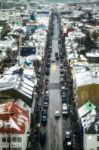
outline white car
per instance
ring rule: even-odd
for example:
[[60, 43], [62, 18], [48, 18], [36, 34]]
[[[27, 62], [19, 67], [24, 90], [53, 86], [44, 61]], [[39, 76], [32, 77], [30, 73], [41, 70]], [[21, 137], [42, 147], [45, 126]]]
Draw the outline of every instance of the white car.
[[58, 109], [56, 112], [55, 110], [55, 118], [59, 118], [60, 117], [60, 113]]
[[55, 58], [53, 56], [51, 59], [52, 64], [53, 63], [55, 63]]

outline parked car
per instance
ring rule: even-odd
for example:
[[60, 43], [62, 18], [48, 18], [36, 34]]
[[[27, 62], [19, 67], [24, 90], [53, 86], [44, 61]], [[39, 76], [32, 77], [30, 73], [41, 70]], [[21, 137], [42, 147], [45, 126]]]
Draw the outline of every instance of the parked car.
[[46, 125], [47, 123], [47, 112], [48, 111], [44, 110], [43, 109], [41, 119], [42, 125]]
[[48, 102], [44, 102], [44, 109], [47, 109], [49, 104]]
[[64, 78], [62, 78], [64, 77], [60, 78], [60, 83], [63, 84], [64, 84]]
[[40, 142], [43, 147], [46, 141], [46, 132], [42, 133], [40, 135]]
[[63, 116], [67, 116], [68, 114], [68, 107], [66, 103], [63, 103], [62, 106], [62, 112]]
[[49, 81], [46, 77], [45, 81], [45, 85], [48, 85]]
[[59, 55], [56, 51], [55, 56], [55, 57], [58, 62], [59, 58]]
[[66, 95], [62, 95], [62, 103], [67, 103], [67, 96]]
[[64, 70], [62, 69], [60, 69], [60, 74], [63, 74], [64, 72]]
[[64, 65], [62, 64], [60, 64], [60, 69], [64, 70], [63, 69]]
[[65, 136], [64, 143], [64, 147], [66, 147], [66, 150], [72, 150], [72, 134], [70, 130], [68, 131], [66, 131]]
[[45, 94], [44, 97], [44, 102], [48, 102], [49, 104], [49, 98], [48, 94]]
[[64, 92], [66, 92], [66, 88], [65, 85], [62, 85], [61, 88], [61, 93]]
[[46, 65], [47, 68], [50, 68], [50, 62], [47, 62]]
[[50, 73], [50, 71], [47, 67], [46, 69], [46, 75], [48, 76]]

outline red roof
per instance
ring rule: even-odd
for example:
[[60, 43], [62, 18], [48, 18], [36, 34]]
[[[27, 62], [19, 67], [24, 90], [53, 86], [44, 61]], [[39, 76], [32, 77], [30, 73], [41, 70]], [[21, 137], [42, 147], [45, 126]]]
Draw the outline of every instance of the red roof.
[[21, 108], [16, 104], [13, 102], [7, 102], [9, 103], [1, 104], [0, 107], [0, 133], [11, 133], [22, 134], [24, 133], [26, 128], [26, 124], [28, 120], [28, 112], [27, 112]]

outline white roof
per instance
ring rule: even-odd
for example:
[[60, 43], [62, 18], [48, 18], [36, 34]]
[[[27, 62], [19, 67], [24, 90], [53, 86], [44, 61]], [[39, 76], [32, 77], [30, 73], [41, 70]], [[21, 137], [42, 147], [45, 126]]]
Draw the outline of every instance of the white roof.
[[96, 58], [94, 57], [99, 57], [99, 53], [98, 52], [96, 53], [86, 53], [86, 56], [89, 57], [93, 57]]
[[12, 47], [13, 43], [13, 40], [3, 40], [5, 41], [0, 40], [0, 47]]
[[96, 76], [94, 72], [93, 74], [91, 71], [84, 71], [86, 72], [77, 73], [76, 76], [76, 85], [79, 86], [77, 87], [82, 86], [94, 83], [97, 84], [99, 84], [99, 72]]
[[86, 36], [84, 33], [75, 31], [73, 32], [69, 32], [68, 35], [69, 37], [74, 38], [81, 38]]
[[32, 68], [32, 70], [30, 69], [31, 70], [27, 69], [24, 69], [24, 74], [20, 77], [21, 76], [17, 73], [18, 74], [13, 74], [13, 71], [18, 70], [22, 67], [19, 66], [17, 65], [15, 66], [14, 66], [10, 68], [4, 72], [3, 77], [1, 74], [0, 83], [0, 91], [9, 90], [9, 89], [13, 89], [24, 95], [29, 98], [32, 98], [32, 95], [34, 87], [37, 83], [37, 80], [34, 72]]

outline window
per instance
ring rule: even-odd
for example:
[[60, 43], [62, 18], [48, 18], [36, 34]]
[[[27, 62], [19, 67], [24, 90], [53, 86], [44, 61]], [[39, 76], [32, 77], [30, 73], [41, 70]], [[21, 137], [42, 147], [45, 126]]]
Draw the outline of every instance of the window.
[[99, 136], [97, 136], [97, 141], [99, 141]]
[[2, 148], [2, 150], [6, 150], [6, 148]]
[[7, 142], [10, 142], [11, 140], [11, 138], [9, 137], [7, 137]]
[[21, 150], [21, 147], [16, 148], [16, 147], [15, 147], [10, 150]]
[[2, 142], [6, 142], [6, 138], [4, 136], [2, 139]]
[[12, 137], [12, 141], [15, 142], [16, 142], [16, 137]]
[[21, 142], [21, 137], [18, 137], [17, 140], [19, 142]]
[[18, 149], [19, 150], [21, 150], [20, 146]]

